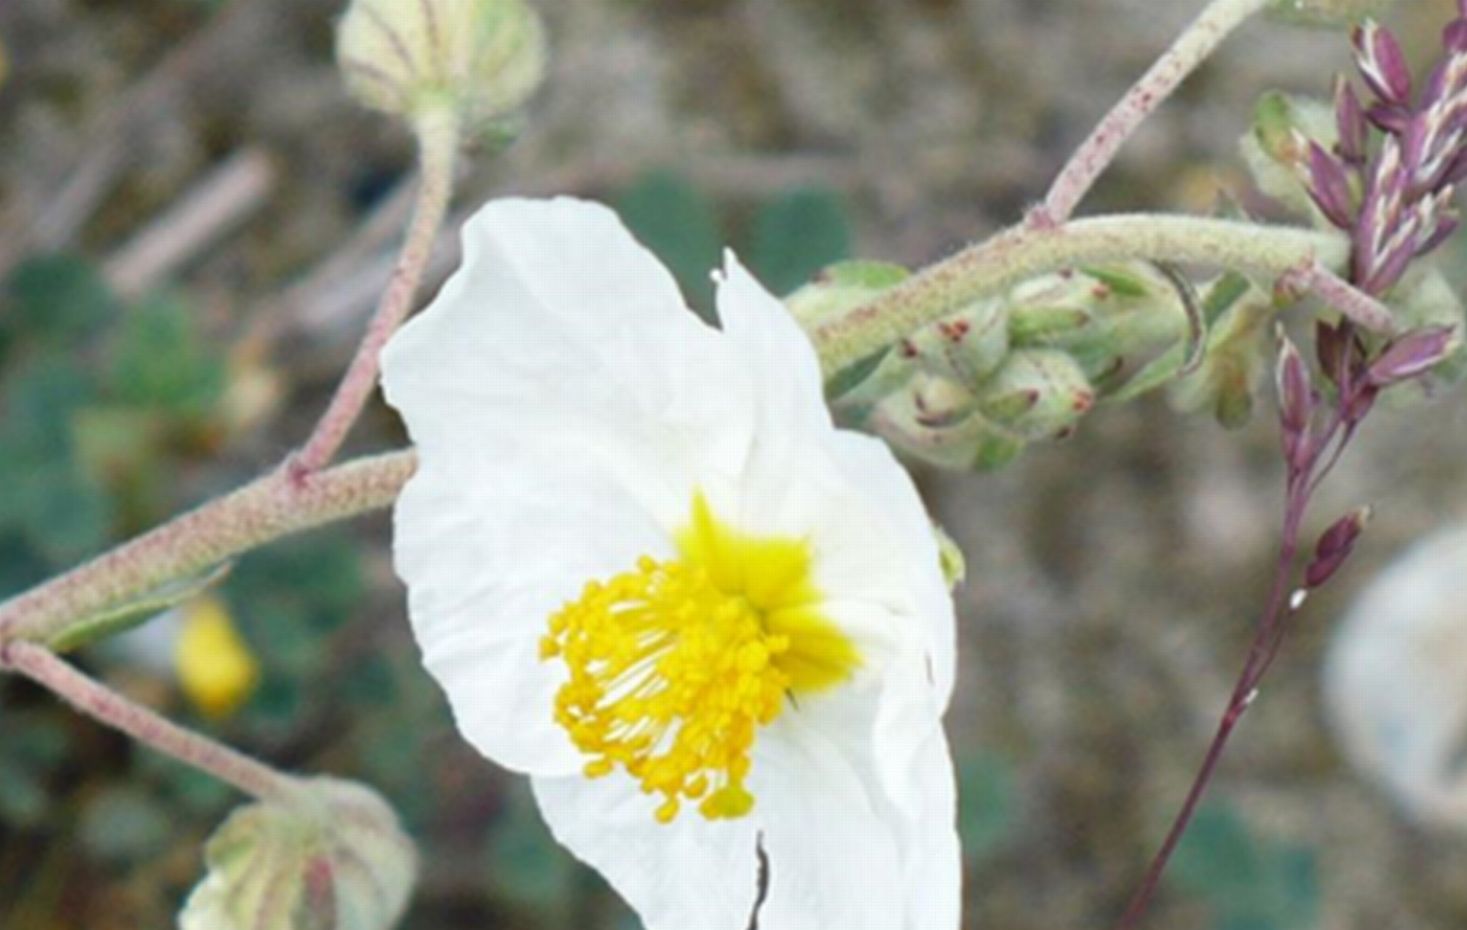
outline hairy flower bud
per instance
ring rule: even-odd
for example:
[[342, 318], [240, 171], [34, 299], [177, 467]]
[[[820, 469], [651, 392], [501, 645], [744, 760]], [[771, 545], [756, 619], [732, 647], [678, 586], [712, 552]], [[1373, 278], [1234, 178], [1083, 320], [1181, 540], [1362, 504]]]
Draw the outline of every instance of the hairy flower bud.
[[337, 29], [337, 60], [348, 89], [363, 105], [414, 120], [426, 108], [450, 106], [469, 128], [482, 128], [520, 106], [542, 81], [545, 62], [545, 41], [540, 16], [522, 0], [352, 0]]
[[1125, 382], [1128, 372], [1183, 339], [1187, 331], [1187, 314], [1176, 286], [1156, 268], [1141, 261], [1059, 273], [1027, 282], [1012, 291], [1009, 313], [1011, 342], [1017, 348], [1055, 348], [1070, 356], [1097, 391], [1103, 394]]
[[1094, 405], [1096, 393], [1080, 367], [1068, 354], [1054, 350], [1034, 349], [1013, 352], [978, 399], [984, 415], [1027, 439], [1052, 438], [1069, 432]]
[[357, 784], [319, 777], [304, 783], [304, 792], [289, 801], [256, 803], [237, 809], [211, 837], [204, 852], [209, 873], [190, 896], [179, 918], [180, 930], [386, 930], [395, 924], [405, 907], [416, 873], [416, 855], [410, 840], [402, 833], [394, 813], [375, 793]]

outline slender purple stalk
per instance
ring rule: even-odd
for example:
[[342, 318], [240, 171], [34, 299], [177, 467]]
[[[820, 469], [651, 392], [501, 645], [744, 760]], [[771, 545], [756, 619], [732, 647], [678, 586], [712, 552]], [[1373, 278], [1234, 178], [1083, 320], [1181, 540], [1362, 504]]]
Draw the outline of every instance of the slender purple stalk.
[[[1400, 281], [1414, 260], [1441, 245], [1459, 226], [1450, 204], [1457, 183], [1467, 175], [1467, 0], [1459, 0], [1460, 16], [1443, 31], [1444, 56], [1417, 92], [1398, 41], [1373, 21], [1363, 24], [1353, 35], [1359, 71], [1372, 97], [1366, 102], [1343, 80], [1336, 83], [1335, 104], [1339, 139], [1331, 151], [1307, 139], [1309, 156], [1304, 169], [1309, 193], [1326, 219], [1351, 235], [1352, 249], [1347, 292], [1378, 300]], [[1322, 392], [1313, 385], [1308, 363], [1281, 331], [1277, 377], [1282, 445], [1287, 475], [1281, 538], [1271, 589], [1248, 653], [1212, 741], [1176, 817], [1120, 921], [1119, 930], [1138, 927], [1236, 729], [1252, 703], [1287, 634], [1303, 592], [1326, 583], [1345, 564], [1370, 515], [1366, 507], [1339, 518], [1319, 539], [1297, 593], [1289, 594], [1297, 567], [1302, 523], [1314, 494], [1343, 454], [1384, 387], [1424, 375], [1452, 351], [1459, 334], [1451, 327], [1429, 327], [1405, 333], [1371, 352], [1348, 314], [1337, 326], [1321, 322], [1315, 331], [1318, 369], [1333, 391]], [[1381, 136], [1372, 156], [1370, 150], [1372, 132]]]

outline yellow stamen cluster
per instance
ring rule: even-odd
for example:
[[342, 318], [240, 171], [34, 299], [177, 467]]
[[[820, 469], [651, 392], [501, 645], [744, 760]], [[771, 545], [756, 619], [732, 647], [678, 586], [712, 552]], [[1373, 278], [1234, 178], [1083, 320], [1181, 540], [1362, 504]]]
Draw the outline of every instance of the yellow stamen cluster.
[[656, 819], [669, 823], [685, 801], [699, 801], [699, 811], [710, 819], [741, 817], [753, 807], [753, 797], [744, 786], [757, 729], [779, 716], [791, 680], [773, 661], [790, 648], [788, 636], [766, 634], [757, 611], [746, 599], [720, 591], [704, 568], [643, 557], [634, 571], [587, 585], [581, 598], [552, 617], [541, 655], [564, 658], [572, 676], [556, 697], [556, 718], [580, 749], [594, 757], [585, 770], [591, 776], [606, 775], [619, 766], [640, 781], [644, 790], [665, 797]]
[[846, 681], [861, 662], [854, 644], [822, 612], [823, 597], [813, 584], [811, 547], [805, 539], [748, 536], [718, 521], [700, 493], [694, 497], [691, 522], [677, 537], [679, 559], [640, 558], [632, 571], [586, 585], [581, 596], [553, 616], [541, 649], [542, 658], [563, 660], [571, 675], [557, 695], [555, 715], [576, 746], [590, 757], [585, 774], [598, 778], [621, 768], [640, 782], [644, 791], [664, 797], [656, 819], [670, 823], [685, 802], [695, 801], [708, 819], [737, 818], [751, 812], [755, 800], [746, 785], [758, 730], [776, 720], [793, 695], [819, 691]]

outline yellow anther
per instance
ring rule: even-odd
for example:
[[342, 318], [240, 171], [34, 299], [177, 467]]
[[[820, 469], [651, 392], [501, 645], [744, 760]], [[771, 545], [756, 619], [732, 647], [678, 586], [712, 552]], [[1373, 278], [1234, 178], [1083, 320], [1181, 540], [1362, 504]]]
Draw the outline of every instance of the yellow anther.
[[717, 522], [701, 495], [696, 497], [690, 527], [678, 536], [680, 559], [663, 561], [642, 555], [632, 571], [585, 585], [581, 598], [552, 616], [540, 650], [542, 658], [564, 660], [570, 675], [556, 697], [555, 718], [582, 752], [591, 757], [584, 770], [587, 777], [601, 777], [621, 767], [648, 793], [663, 796], [654, 817], [665, 824], [676, 817], [684, 800], [701, 800], [697, 809], [708, 819], [740, 818], [753, 810], [754, 797], [745, 786], [758, 729], [780, 716], [788, 693], [817, 690], [846, 680], [860, 662], [854, 646], [820, 611], [820, 596], [811, 583], [811, 551], [804, 540], [747, 537]]

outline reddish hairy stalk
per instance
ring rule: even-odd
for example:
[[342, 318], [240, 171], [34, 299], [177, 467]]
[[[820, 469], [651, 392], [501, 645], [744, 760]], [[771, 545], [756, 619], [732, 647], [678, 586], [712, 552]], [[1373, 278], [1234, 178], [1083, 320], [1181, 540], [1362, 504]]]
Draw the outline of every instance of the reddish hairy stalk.
[[185, 764], [209, 774], [259, 800], [281, 800], [291, 797], [298, 787], [295, 779], [216, 741], [183, 728], [99, 683], [38, 644], [17, 641], [0, 644], [0, 670], [11, 670], [39, 684], [67, 701], [79, 712], [109, 726], [150, 747]]
[[323, 469], [334, 458], [376, 387], [380, 369], [380, 355], [388, 341], [410, 312], [451, 198], [456, 158], [460, 140], [459, 115], [448, 107], [429, 109], [418, 119], [416, 129], [420, 153], [421, 177], [417, 199], [399, 259], [359, 348], [325, 412], [304, 446], [287, 464], [291, 474], [298, 479]]

